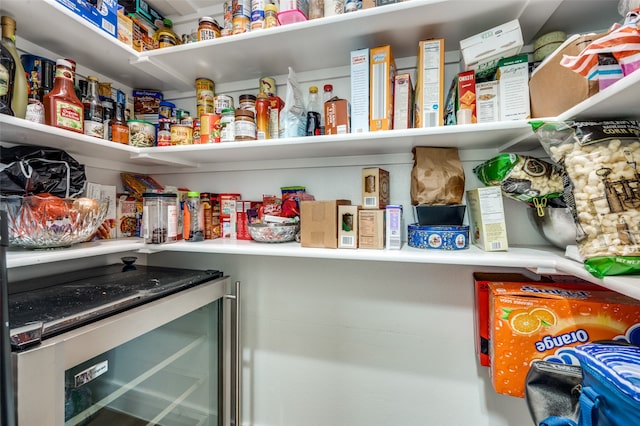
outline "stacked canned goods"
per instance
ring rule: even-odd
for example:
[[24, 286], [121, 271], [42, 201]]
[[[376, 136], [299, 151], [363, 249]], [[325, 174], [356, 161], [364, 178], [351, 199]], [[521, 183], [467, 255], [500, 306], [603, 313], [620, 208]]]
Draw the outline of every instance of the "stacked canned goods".
[[239, 34], [250, 31], [251, 5], [251, 0], [232, 0], [232, 8], [233, 12], [232, 19], [232, 34]]
[[195, 81], [196, 88], [197, 116], [198, 119], [202, 114], [207, 113], [214, 113], [214, 102], [215, 86], [213, 81], [207, 78], [197, 78]]

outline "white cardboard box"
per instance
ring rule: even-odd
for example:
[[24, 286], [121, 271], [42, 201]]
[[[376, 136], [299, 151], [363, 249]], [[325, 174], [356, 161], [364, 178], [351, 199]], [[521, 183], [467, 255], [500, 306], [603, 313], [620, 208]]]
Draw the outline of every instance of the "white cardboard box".
[[415, 98], [414, 127], [419, 128], [443, 126], [444, 102], [444, 40], [440, 39], [419, 41], [417, 73], [415, 89]]
[[370, 120], [369, 113], [369, 104], [370, 100], [369, 91], [369, 69], [370, 65], [369, 48], [357, 50], [351, 52], [351, 96], [350, 100], [351, 104], [351, 133], [359, 133], [368, 132]]
[[476, 70], [481, 75], [483, 70], [488, 69], [495, 68], [496, 64], [499, 59], [516, 55], [519, 53], [523, 46], [523, 38], [521, 28], [518, 20], [514, 19], [499, 26], [492, 28], [460, 41], [460, 46], [465, 70]]
[[386, 226], [385, 239], [386, 243], [385, 245], [386, 249], [398, 250], [402, 248], [403, 210], [402, 205], [386, 205]]
[[497, 80], [487, 82], [476, 83], [476, 109], [477, 123], [483, 123], [499, 121], [500, 118], [498, 84]]
[[500, 121], [519, 120], [530, 118], [529, 76], [527, 54], [501, 59], [499, 62], [499, 66], [497, 74], [499, 101]]
[[470, 236], [473, 244], [486, 251], [506, 251], [508, 248], [508, 243], [501, 187], [497, 186], [489, 186], [466, 191], [467, 207], [469, 214]]

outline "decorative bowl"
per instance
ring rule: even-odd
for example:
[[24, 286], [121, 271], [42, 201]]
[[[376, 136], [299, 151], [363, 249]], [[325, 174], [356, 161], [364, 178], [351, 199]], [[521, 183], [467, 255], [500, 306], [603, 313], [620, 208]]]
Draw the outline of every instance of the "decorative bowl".
[[109, 199], [95, 200], [88, 198], [63, 198], [52, 196], [32, 196], [0, 196], [0, 207], [7, 212], [8, 219], [9, 245], [31, 249], [38, 249], [64, 247], [87, 241], [98, 229], [105, 219], [109, 204]]
[[259, 242], [272, 243], [277, 243], [294, 241], [300, 225], [297, 223], [290, 224], [270, 223], [254, 223], [247, 225], [252, 239]]

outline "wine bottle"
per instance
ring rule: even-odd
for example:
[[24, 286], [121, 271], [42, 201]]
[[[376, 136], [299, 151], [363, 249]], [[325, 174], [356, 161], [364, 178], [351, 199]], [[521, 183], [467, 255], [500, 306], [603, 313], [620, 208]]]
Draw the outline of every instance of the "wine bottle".
[[14, 116], [13, 110], [11, 107], [11, 102], [13, 90], [13, 84], [15, 76], [15, 62], [9, 50], [5, 48], [4, 44], [0, 44], [0, 113]]
[[11, 108], [15, 116], [21, 118], [25, 118], [28, 99], [28, 85], [24, 69], [15, 45], [15, 35], [16, 23], [14, 19], [8, 16], [1, 16], [0, 21], [2, 28], [2, 38], [1, 42], [5, 49], [9, 51], [15, 66], [11, 99]]

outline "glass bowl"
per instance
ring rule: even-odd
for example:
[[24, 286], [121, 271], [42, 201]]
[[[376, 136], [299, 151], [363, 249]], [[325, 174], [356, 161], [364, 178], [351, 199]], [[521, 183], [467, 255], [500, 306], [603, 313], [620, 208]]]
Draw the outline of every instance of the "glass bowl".
[[66, 198], [38, 196], [0, 196], [0, 207], [7, 212], [8, 219], [9, 245], [31, 249], [40, 249], [66, 247], [86, 241], [95, 233], [106, 217], [109, 204], [109, 199], [94, 200], [89, 198]]
[[261, 223], [247, 224], [252, 239], [259, 242], [272, 243], [277, 243], [294, 241], [300, 225], [297, 223], [290, 224], [270, 223], [265, 224]]

